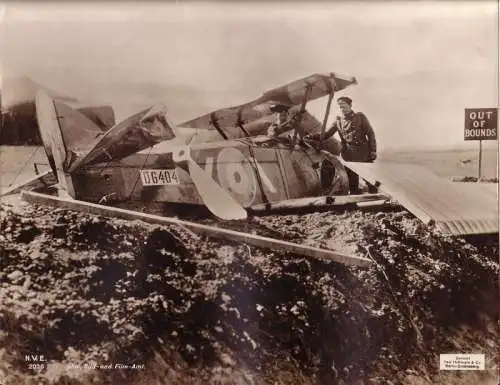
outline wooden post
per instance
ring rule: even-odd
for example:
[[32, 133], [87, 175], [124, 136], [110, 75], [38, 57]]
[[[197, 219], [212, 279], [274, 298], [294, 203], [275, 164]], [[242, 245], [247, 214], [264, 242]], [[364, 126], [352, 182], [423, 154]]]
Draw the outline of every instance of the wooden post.
[[129, 220], [141, 220], [148, 223], [163, 225], [180, 225], [201, 236], [208, 236], [232, 242], [241, 242], [259, 247], [268, 248], [283, 253], [287, 253], [303, 255], [324, 260], [329, 260], [347, 265], [364, 267], [368, 267], [372, 264], [371, 260], [364, 257], [347, 254], [336, 250], [324, 249], [313, 246], [305, 245], [258, 235], [240, 232], [178, 219], [149, 214], [86, 202], [27, 191], [22, 191], [21, 198], [25, 201], [36, 204], [43, 205], [47, 205], [68, 210], [76, 210], [85, 213]]

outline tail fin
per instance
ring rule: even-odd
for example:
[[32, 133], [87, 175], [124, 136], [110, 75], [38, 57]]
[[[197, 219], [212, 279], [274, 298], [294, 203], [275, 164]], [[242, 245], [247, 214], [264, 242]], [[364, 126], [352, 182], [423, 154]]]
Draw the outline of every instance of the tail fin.
[[120, 159], [158, 143], [175, 137], [174, 132], [166, 117], [166, 109], [162, 107], [154, 107], [148, 108], [128, 118], [105, 131], [85, 114], [57, 100], [53, 99], [43, 91], [39, 91], [36, 98], [37, 117], [40, 134], [50, 162], [58, 178], [71, 179], [70, 173], [87, 164]]
[[86, 154], [75, 161], [69, 168], [70, 172], [87, 164], [115, 160], [123, 158], [136, 152], [147, 148], [162, 141], [173, 139], [175, 135], [173, 127], [169, 122], [166, 116], [166, 108], [162, 106], [154, 106], [137, 113], [117, 124], [107, 131], [104, 135], [93, 142], [91, 147]]
[[82, 107], [78, 108], [78, 111], [85, 115], [97, 125], [102, 131], [106, 131], [115, 125], [115, 116], [114, 111], [112, 107], [108, 105], [97, 105], [99, 106]]
[[120, 159], [151, 146], [161, 141], [171, 139], [175, 137], [172, 127], [167, 120], [165, 108], [161, 107], [148, 108], [115, 125], [105, 132], [86, 115], [51, 97], [43, 91], [38, 91], [36, 98], [37, 119], [41, 137], [49, 160], [58, 179], [60, 187], [67, 192], [70, 196], [75, 197], [71, 176], [71, 172], [87, 164]]

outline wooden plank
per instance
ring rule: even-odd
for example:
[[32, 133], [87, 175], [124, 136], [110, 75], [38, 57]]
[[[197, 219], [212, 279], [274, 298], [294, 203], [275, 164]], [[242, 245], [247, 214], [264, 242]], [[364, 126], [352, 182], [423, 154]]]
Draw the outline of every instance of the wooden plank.
[[259, 247], [267, 248], [281, 252], [285, 252], [302, 255], [324, 260], [329, 260], [347, 265], [353, 265], [363, 267], [367, 267], [372, 263], [369, 259], [346, 254], [333, 250], [329, 250], [285, 241], [262, 236], [234, 231], [177, 219], [106, 206], [75, 200], [71, 200], [49, 195], [26, 191], [23, 191], [21, 196], [23, 200], [35, 204], [47, 205], [70, 210], [74, 210], [91, 214], [123, 219], [130, 220], [141, 220], [148, 223], [164, 225], [182, 225], [197, 234], [233, 242], [242, 242]]
[[251, 210], [256, 212], [289, 209], [294, 209], [311, 207], [332, 207], [350, 204], [356, 204], [362, 202], [377, 201], [389, 199], [387, 195], [381, 194], [362, 194], [360, 195], [327, 196], [315, 197], [310, 197], [293, 199], [272, 203], [269, 205], [263, 204], [259, 204], [251, 206]]

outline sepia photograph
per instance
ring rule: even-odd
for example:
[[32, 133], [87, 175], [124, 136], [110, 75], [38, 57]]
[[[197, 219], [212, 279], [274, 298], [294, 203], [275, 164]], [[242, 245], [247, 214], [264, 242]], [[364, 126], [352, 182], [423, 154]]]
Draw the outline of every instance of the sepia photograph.
[[0, 385], [197, 385], [495, 385], [499, 384], [499, 261], [498, 142], [500, 3], [496, 0], [437, 1], [403, 0], [347, 1], [178, 0], [161, 2], [7, 1], [0, 6]]

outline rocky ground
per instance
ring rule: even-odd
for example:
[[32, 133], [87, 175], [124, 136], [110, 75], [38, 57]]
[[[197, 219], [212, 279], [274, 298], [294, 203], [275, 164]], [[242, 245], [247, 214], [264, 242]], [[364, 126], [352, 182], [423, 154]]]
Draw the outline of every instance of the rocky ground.
[[[0, 384], [251, 384], [497, 384], [498, 256], [498, 238], [465, 239], [442, 236], [400, 209], [311, 213], [253, 218], [249, 223], [223, 225], [317, 246], [339, 249], [374, 260], [371, 268], [357, 268], [243, 245], [218, 242], [198, 236], [185, 229], [172, 226], [161, 227], [5, 201], [0, 208]], [[486, 372], [439, 372], [439, 354], [451, 352], [485, 353]], [[38, 369], [25, 356], [43, 354], [46, 361]]]

